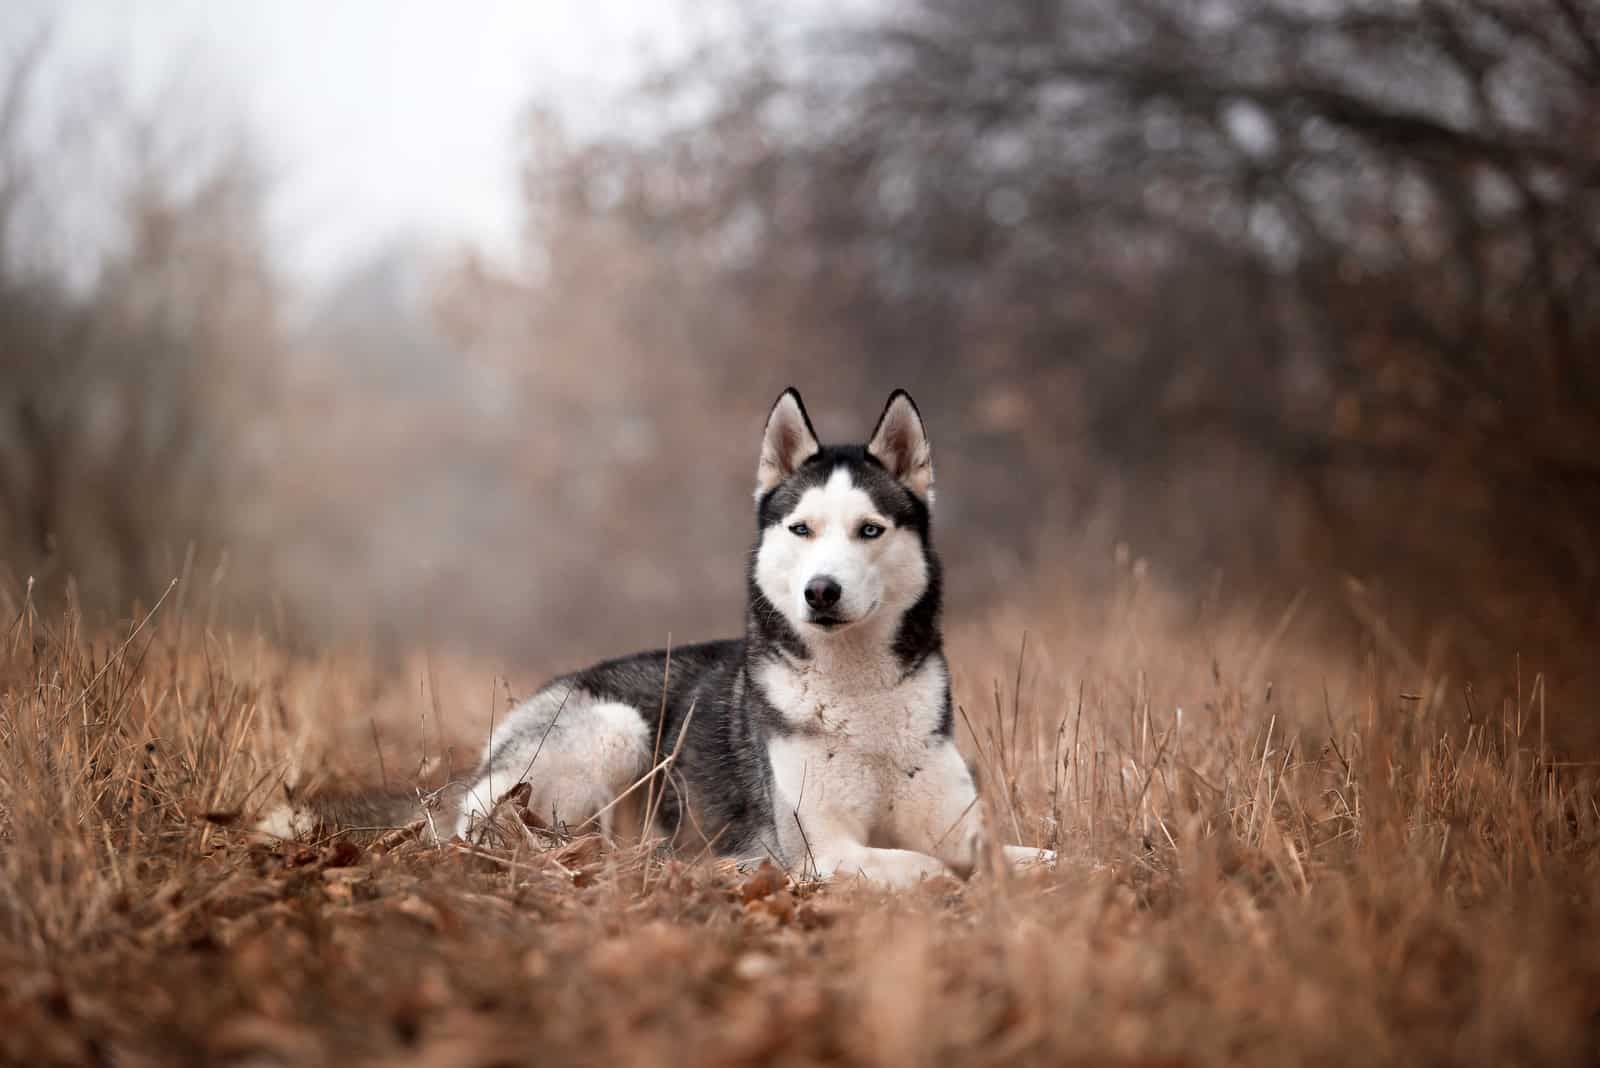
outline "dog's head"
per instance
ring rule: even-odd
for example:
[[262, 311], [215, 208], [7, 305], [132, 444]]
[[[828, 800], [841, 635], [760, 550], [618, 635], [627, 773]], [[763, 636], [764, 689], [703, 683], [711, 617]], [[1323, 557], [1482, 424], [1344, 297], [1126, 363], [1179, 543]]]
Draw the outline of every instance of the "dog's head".
[[928, 541], [933, 475], [930, 450], [923, 422], [911, 396], [900, 389], [891, 394], [867, 445], [821, 446], [797, 391], [791, 388], [780, 395], [768, 418], [758, 463], [756, 497], [761, 534], [752, 574], [757, 591], [807, 644], [824, 641], [873, 620], [897, 620], [924, 599], [937, 579], [937, 564]]

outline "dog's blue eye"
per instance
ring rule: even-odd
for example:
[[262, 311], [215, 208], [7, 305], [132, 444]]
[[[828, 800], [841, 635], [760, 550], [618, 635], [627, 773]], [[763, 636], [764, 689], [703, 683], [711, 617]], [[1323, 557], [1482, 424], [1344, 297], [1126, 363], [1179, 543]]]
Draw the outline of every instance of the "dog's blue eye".
[[803, 522], [797, 522], [792, 524], [788, 527], [789, 531], [795, 535], [801, 537], [807, 537], [811, 534], [811, 530], [807, 524]]
[[863, 524], [859, 529], [858, 534], [865, 539], [874, 539], [880, 536], [885, 532], [883, 527], [877, 524], [868, 522]]

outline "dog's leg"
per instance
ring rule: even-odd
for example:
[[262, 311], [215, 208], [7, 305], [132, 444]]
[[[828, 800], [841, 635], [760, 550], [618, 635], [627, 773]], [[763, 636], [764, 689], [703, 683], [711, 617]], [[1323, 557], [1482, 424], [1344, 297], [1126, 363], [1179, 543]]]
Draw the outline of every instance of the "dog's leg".
[[778, 849], [790, 870], [798, 876], [845, 880], [861, 877], [886, 885], [901, 886], [946, 873], [945, 865], [937, 857], [907, 849], [879, 848], [867, 844], [872, 819], [883, 797], [859, 767], [845, 768], [846, 759], [836, 759], [826, 746], [804, 736], [781, 739], [770, 747], [774, 780], [773, 810]]
[[979, 858], [982, 840], [982, 811], [971, 775], [953, 742], [942, 740], [931, 743], [918, 763], [901, 769], [902, 777], [897, 781], [890, 830], [895, 845], [934, 855], [963, 877], [971, 873]]
[[946, 864], [933, 856], [904, 849], [870, 847], [855, 841], [837, 839], [820, 843], [820, 848], [806, 859], [806, 868], [814, 864], [819, 877], [834, 880], [860, 878], [893, 887], [912, 885], [926, 878], [947, 874]]
[[1054, 865], [1057, 859], [1055, 851], [1046, 848], [1007, 844], [1003, 848], [1006, 860], [1015, 866], [1024, 867], [1039, 865]]
[[[931, 744], [923, 762], [907, 769], [897, 792], [892, 826], [897, 845], [933, 854], [958, 873], [969, 874], [976, 866], [981, 855], [984, 838], [981, 806], [970, 771], [953, 741], [945, 740]], [[1053, 851], [1020, 845], [1005, 845], [1005, 860], [1016, 865], [1053, 864], [1056, 858]]]
[[848, 810], [807, 800], [801, 805], [788, 807], [789, 820], [778, 819], [779, 845], [788, 862], [789, 869], [798, 876], [829, 880], [862, 878], [892, 886], [914, 884], [922, 879], [948, 873], [945, 865], [938, 857], [908, 849], [875, 847], [866, 844], [866, 826]]
[[[473, 781], [466, 789], [455, 833], [464, 837], [491, 812], [496, 801], [519, 782], [528, 782], [532, 788], [527, 806], [534, 817], [576, 832], [588, 826], [609, 837], [612, 827], [606, 806], [648, 769], [653, 737], [643, 713], [628, 704], [595, 700], [585, 695], [547, 690], [521, 705], [498, 730]], [[600, 819], [586, 823], [599, 812]]]

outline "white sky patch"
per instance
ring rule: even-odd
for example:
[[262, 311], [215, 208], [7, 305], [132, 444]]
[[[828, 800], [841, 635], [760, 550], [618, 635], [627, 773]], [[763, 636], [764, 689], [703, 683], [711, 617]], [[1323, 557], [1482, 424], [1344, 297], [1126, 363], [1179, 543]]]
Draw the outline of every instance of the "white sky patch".
[[701, 22], [677, 1], [599, 4], [565, 0], [479, 0], [467, 6], [429, 0], [10, 0], [0, 39], [4, 65], [43, 23], [52, 26], [50, 63], [84, 71], [104, 70], [124, 87], [141, 110], [174, 108], [214, 122], [221, 114], [242, 120], [264, 150], [275, 178], [271, 216], [275, 243], [292, 278], [315, 287], [399, 235], [440, 242], [469, 241], [500, 260], [514, 257], [518, 247], [518, 123], [535, 98], [555, 102], [584, 124], [605, 122], [604, 107], [651, 60], [665, 59], [692, 40]]

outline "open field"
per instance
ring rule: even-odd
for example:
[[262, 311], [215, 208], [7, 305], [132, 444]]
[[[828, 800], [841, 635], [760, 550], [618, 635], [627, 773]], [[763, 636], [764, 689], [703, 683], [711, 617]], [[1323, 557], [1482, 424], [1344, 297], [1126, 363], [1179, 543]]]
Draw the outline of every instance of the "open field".
[[[949, 0], [445, 5], [10, 1], [0, 22], [0, 1065], [700, 1065], [1600, 1065], [1600, 247], [1600, 0]], [[862, 442], [891, 389], [917, 396], [938, 468], [937, 543], [958, 740], [976, 770], [993, 836], [1057, 849], [1056, 869], [936, 880], [896, 895], [842, 882], [818, 886], [643, 839], [549, 826], [512, 790], [480, 841], [438, 843], [422, 823], [271, 838], [255, 828], [270, 805], [375, 788], [426, 793], [463, 775], [510, 704], [552, 674], [650, 646], [732, 636], [744, 618], [764, 415], [786, 384], [803, 390], [822, 441]]]
[[0, 635], [0, 1059], [17, 1064], [533, 1064], [1064, 1063], [1090, 1065], [1591, 1063], [1600, 1049], [1600, 814], [1594, 772], [1559, 751], [1560, 726], [1592, 715], [1586, 694], [1561, 693], [1513, 650], [1472, 688], [1376, 637], [1366, 649], [1318, 649], [1298, 641], [1300, 602], [1254, 611], [1166, 604], [1130, 576], [1114, 601], [1089, 612], [1058, 598], [952, 625], [961, 740], [980, 770], [995, 822], [1064, 852], [1058, 871], [1013, 877], [995, 870], [893, 896], [855, 887], [796, 885], [700, 859], [522, 829], [520, 820], [482, 847], [426, 845], [406, 833], [290, 844], [256, 838], [248, 822], [285, 782], [434, 781], [469, 764], [493, 711], [535, 682], [439, 655], [382, 672], [356, 653], [292, 659], [265, 636], [211, 632], [180, 591], [108, 635], [22, 606]]

